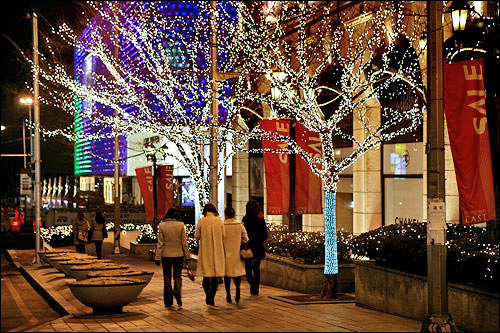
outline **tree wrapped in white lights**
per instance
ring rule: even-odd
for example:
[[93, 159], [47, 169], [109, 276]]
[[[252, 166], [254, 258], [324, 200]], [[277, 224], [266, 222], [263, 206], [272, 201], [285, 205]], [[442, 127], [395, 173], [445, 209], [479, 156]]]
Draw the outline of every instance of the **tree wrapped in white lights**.
[[[45, 135], [63, 135], [76, 142], [97, 142], [118, 136], [125, 137], [138, 133], [148, 133], [162, 137], [162, 141], [171, 142], [177, 147], [178, 155], [166, 154], [175, 158], [189, 173], [196, 186], [202, 207], [209, 199], [209, 168], [203, 157], [203, 146], [212, 141], [218, 141], [218, 154], [224, 157], [218, 165], [218, 180], [225, 176], [224, 167], [231, 156], [227, 151], [236, 152], [249, 138], [249, 132], [241, 131], [230, 134], [226, 130], [238, 121], [238, 101], [232, 96], [230, 80], [217, 81], [217, 94], [213, 95], [215, 78], [210, 77], [211, 56], [210, 29], [213, 17], [217, 18], [219, 71], [226, 72], [233, 69], [235, 62], [232, 37], [237, 33], [238, 26], [235, 17], [237, 4], [229, 1], [218, 3], [214, 13], [208, 1], [198, 2], [189, 1], [181, 2], [162, 2], [98, 2], [89, 4], [92, 13], [87, 21], [85, 30], [81, 34], [65, 23], [54, 30], [54, 38], [61, 39], [75, 48], [75, 54], [86, 60], [82, 66], [75, 65], [75, 72], [53, 60], [57, 52], [51, 48], [49, 54], [41, 56], [43, 65], [38, 69], [42, 83], [43, 95], [42, 102], [55, 105], [78, 118], [88, 120], [93, 130], [83, 132], [76, 126], [51, 131], [45, 130]], [[217, 103], [219, 112], [213, 112], [212, 103]], [[217, 128], [216, 135], [209, 129], [213, 126]], [[92, 69], [86, 72], [86, 64]]]
[[[289, 117], [304, 125], [307, 129], [319, 133], [322, 146], [322, 156], [310, 156], [295, 143], [286, 138], [277, 138], [289, 142], [289, 150], [299, 154], [308, 162], [313, 172], [322, 178], [325, 194], [324, 216], [325, 222], [325, 283], [322, 293], [323, 298], [336, 297], [336, 277], [338, 273], [335, 206], [336, 192], [340, 174], [354, 163], [363, 154], [398, 136], [415, 131], [422, 121], [424, 109], [424, 97], [418, 58], [414, 51], [425, 26], [422, 18], [401, 2], [369, 2], [361, 3], [319, 2], [281, 2], [273, 9], [266, 11], [267, 16], [252, 6], [242, 6], [246, 13], [241, 15], [242, 24], [246, 29], [242, 36], [252, 36], [252, 39], [241, 39], [238, 44], [246, 58], [245, 70], [269, 73], [271, 87], [280, 91], [279, 97], [253, 90], [246, 93], [246, 99], [272, 105], [271, 118]], [[352, 142], [352, 153], [341, 161], [335, 157], [335, 137]], [[334, 67], [335, 85], [323, 86], [320, 79], [328, 66]], [[349, 133], [342, 128], [346, 121], [353, 121], [356, 131]], [[331, 113], [324, 112], [327, 103], [334, 107]], [[282, 77], [272, 74], [277, 71], [281, 72]], [[406, 41], [406, 47], [401, 47], [401, 41]]]

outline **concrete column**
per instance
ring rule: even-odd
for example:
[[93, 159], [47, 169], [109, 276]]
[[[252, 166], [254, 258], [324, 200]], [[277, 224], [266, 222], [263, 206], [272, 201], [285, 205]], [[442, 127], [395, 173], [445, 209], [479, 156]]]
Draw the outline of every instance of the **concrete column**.
[[[354, 203], [353, 214], [353, 233], [356, 235], [382, 226], [382, 197], [381, 176], [382, 170], [381, 157], [381, 149], [368, 151], [353, 164], [353, 199]], [[381, 120], [380, 115], [380, 104], [373, 99], [368, 106], [369, 110], [369, 118], [373, 126], [378, 126]], [[360, 141], [364, 141], [365, 135], [360, 123], [354, 120], [353, 129], [354, 136]]]
[[[245, 207], [249, 199], [249, 154], [246, 152], [239, 151], [232, 157], [232, 206], [235, 210], [236, 215], [235, 216], [236, 219], [241, 221], [246, 211]], [[248, 149], [248, 144], [244, 147]]]

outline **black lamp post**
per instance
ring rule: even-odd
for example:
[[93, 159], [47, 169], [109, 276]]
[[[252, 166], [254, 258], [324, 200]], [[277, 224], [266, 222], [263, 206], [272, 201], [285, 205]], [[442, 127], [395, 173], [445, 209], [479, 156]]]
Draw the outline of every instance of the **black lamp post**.
[[164, 145], [158, 148], [153, 145], [147, 145], [144, 150], [148, 161], [151, 161], [153, 165], [152, 167], [153, 181], [153, 203], [154, 207], [153, 228], [153, 233], [156, 234], [157, 230], [158, 223], [157, 214], [157, 210], [158, 204], [157, 206], [158, 199], [157, 192], [157, 182], [158, 176], [157, 159], [156, 154], [160, 152], [162, 159], [166, 156], [167, 152], [167, 147], [168, 146]]

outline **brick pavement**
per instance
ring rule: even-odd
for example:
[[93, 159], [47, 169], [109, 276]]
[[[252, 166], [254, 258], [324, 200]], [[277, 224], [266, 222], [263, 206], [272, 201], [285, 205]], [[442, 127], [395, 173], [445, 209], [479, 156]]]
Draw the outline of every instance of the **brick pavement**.
[[[199, 276], [193, 282], [186, 278], [183, 271], [183, 307], [173, 306], [167, 309], [163, 304], [163, 279], [161, 269], [152, 262], [131, 254], [122, 247], [122, 254], [111, 254], [110, 244], [103, 251], [105, 258], [128, 264], [134, 269], [147, 269], [155, 272], [152, 280], [144, 289], [136, 300], [123, 307], [123, 313], [119, 314], [96, 315], [92, 314], [92, 309], [79, 302], [72, 294], [66, 283], [75, 280], [65, 276], [50, 266], [31, 264], [35, 250], [8, 250], [11, 257], [18, 262], [18, 266], [44, 290], [46, 295], [64, 316], [58, 319], [34, 328], [29, 331], [38, 332], [196, 332], [202, 331], [219, 332], [239, 331], [272, 332], [315, 331], [354, 332], [416, 332], [420, 330], [421, 322], [357, 306], [353, 303], [296, 305], [269, 298], [273, 296], [298, 295], [299, 293], [263, 285], [258, 296], [251, 296], [247, 282], [242, 280], [240, 304], [226, 303], [224, 286], [220, 284], [214, 306], [205, 305], [205, 297]], [[88, 254], [93, 251], [88, 246]]]

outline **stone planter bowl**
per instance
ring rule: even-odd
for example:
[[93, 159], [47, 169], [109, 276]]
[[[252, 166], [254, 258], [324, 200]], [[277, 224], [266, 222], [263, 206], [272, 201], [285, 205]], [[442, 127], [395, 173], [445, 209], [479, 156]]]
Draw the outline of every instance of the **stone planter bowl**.
[[106, 271], [111, 270], [121, 270], [128, 269], [131, 267], [128, 265], [119, 264], [113, 263], [91, 263], [93, 264], [70, 266], [71, 275], [78, 281], [80, 281], [88, 278], [87, 276], [90, 272], [100, 270]]
[[72, 259], [70, 260], [58, 262], [63, 272], [67, 275], [73, 277], [70, 267], [73, 266], [86, 265], [96, 263], [113, 263], [113, 261], [108, 259]]
[[70, 290], [79, 301], [88, 306], [93, 308], [93, 313], [122, 313], [122, 307], [137, 298], [147, 283], [143, 279], [130, 278], [102, 277], [98, 278], [86, 279], [69, 284]]
[[39, 250], [38, 254], [40, 258], [43, 262], [48, 263], [47, 259], [46, 258], [47, 255], [53, 255], [67, 253], [75, 253], [77, 252], [73, 249], [52, 249], [54, 250], [40, 251]]
[[64, 261], [82, 259], [97, 259], [97, 257], [84, 254], [73, 253], [70, 253], [66, 254], [60, 254], [62, 255], [52, 257], [47, 255], [47, 260], [48, 260], [50, 265], [51, 265], [58, 270], [62, 272], [64, 272], [61, 267], [59, 263]]
[[106, 271], [102, 270], [90, 272], [87, 276], [88, 278], [111, 277], [129, 278], [129, 277], [142, 279], [142, 280], [146, 281], [146, 286], [150, 282], [153, 276], [154, 272], [146, 270], [132, 270], [126, 269], [124, 270], [110, 270]]

